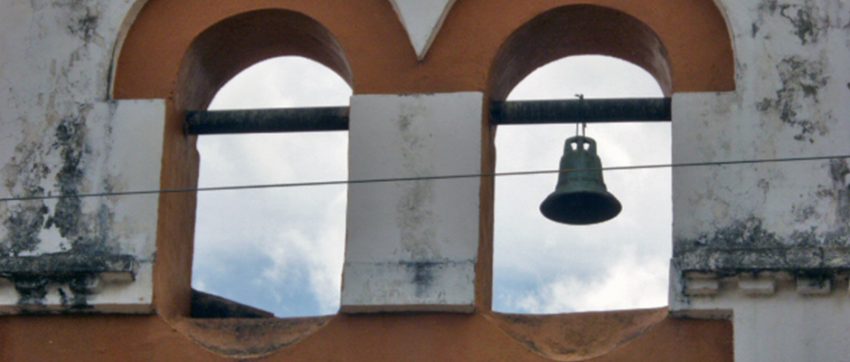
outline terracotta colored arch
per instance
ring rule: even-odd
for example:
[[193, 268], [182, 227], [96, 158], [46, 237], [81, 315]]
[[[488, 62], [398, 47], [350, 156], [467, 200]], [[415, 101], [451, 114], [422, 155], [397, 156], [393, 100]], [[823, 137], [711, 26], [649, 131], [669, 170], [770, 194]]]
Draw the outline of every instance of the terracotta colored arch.
[[[677, 91], [721, 91], [734, 89], [734, 65], [731, 42], [724, 22], [718, 10], [709, 0], [686, 2], [689, 3], [709, 3], [691, 5], [691, 11], [681, 11], [677, 16], [685, 18], [699, 15], [700, 19], [691, 28], [675, 29], [672, 23], [683, 19], [665, 21], [644, 11], [638, 14], [648, 21], [643, 20], [621, 9], [605, 6], [580, 4], [555, 7], [538, 15], [515, 30], [501, 47], [493, 63], [490, 75], [489, 88], [493, 99], [504, 99], [515, 85], [540, 66], [565, 57], [577, 55], [606, 55], [622, 59], [640, 66], [653, 76], [667, 95]], [[666, 13], [664, 3], [659, 3], [655, 6], [641, 5], [655, 13]], [[714, 11], [697, 13], [693, 9], [707, 6]]]
[[275, 9], [271, 10], [258, 10], [234, 16], [218, 23], [206, 30], [195, 39], [183, 61], [178, 75], [177, 104], [182, 108], [200, 109], [205, 108], [220, 88], [230, 79], [246, 68], [263, 60], [279, 56], [296, 55], [312, 59], [332, 69], [351, 85], [353, 81], [351, 70], [339, 44], [328, 30], [316, 21], [302, 14], [286, 10]]
[[[195, 145], [196, 137], [186, 135], [183, 130], [184, 110], [205, 109], [222, 86], [241, 71], [258, 62], [274, 57], [292, 55], [302, 56], [319, 62], [337, 73], [350, 84], [354, 82], [351, 68], [341, 46], [331, 32], [315, 19], [295, 10], [276, 8], [242, 8], [237, 10], [215, 6], [216, 11], [195, 14], [182, 19], [182, 23], [171, 23], [190, 10], [202, 11], [197, 2], [192, 8], [182, 1], [148, 1], [129, 30], [118, 55], [113, 94], [115, 98], [165, 98], [167, 107], [161, 181], [161, 189], [183, 189], [197, 187], [199, 158]], [[160, 195], [157, 242], [158, 258], [154, 273], [154, 302], [158, 311], [167, 317], [189, 315], [189, 309], [196, 199], [193, 193]]]
[[[352, 85], [353, 79], [351, 69], [340, 45], [330, 31], [317, 21], [299, 12], [281, 9], [263, 9], [244, 12], [223, 19], [202, 29], [186, 47], [186, 40], [172, 39], [157, 44], [156, 36], [171, 37], [188, 35], [184, 26], [179, 33], [163, 27], [162, 20], [153, 22], [143, 16], [130, 32], [124, 48], [119, 57], [115, 94], [136, 93], [145, 90], [162, 94], [163, 80], [173, 76], [169, 93], [180, 108], [205, 108], [216, 92], [230, 79], [244, 69], [263, 60], [279, 56], [297, 55], [312, 59], [330, 68]], [[150, 59], [149, 55], [162, 55], [168, 57]], [[161, 54], [171, 47], [170, 54]], [[148, 27], [160, 27], [159, 32]]]

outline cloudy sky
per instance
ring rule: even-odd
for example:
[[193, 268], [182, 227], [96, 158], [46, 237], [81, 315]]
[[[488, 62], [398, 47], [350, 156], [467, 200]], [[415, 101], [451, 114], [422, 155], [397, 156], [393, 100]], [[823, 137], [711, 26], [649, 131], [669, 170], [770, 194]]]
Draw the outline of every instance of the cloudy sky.
[[[604, 177], [610, 191], [617, 196], [625, 208], [618, 218], [596, 226], [566, 226], [548, 221], [538, 211], [539, 203], [554, 189], [556, 175], [497, 178], [496, 196], [494, 309], [505, 312], [548, 313], [652, 307], [666, 305], [667, 267], [671, 252], [671, 191], [669, 170], [607, 172]], [[345, 236], [346, 187], [340, 185], [308, 188], [253, 190], [200, 193], [196, 231], [193, 287], [270, 311], [281, 317], [332, 314], [338, 309]], [[200, 186], [215, 186], [347, 179], [347, 141], [345, 132], [311, 134], [215, 136], [201, 136], [198, 147], [202, 156]], [[210, 109], [235, 109], [348, 105], [351, 89], [332, 71], [307, 59], [286, 57], [262, 62], [243, 72], [220, 90]], [[512, 100], [573, 98], [580, 92], [588, 98], [658, 97], [663, 94], [654, 79], [638, 67], [612, 58], [587, 56], [564, 59], [542, 67], [517, 86], [511, 96]], [[576, 133], [572, 125], [540, 126], [501, 126], [497, 132], [497, 172], [556, 169], [565, 138]], [[596, 139], [604, 166], [670, 163], [670, 124], [589, 125], [587, 135]]]

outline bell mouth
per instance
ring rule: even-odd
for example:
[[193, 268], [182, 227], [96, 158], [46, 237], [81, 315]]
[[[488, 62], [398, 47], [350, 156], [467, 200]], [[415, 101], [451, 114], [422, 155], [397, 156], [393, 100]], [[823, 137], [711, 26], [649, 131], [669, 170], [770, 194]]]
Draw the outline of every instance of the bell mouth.
[[612, 219], [618, 215], [622, 210], [622, 206], [618, 200], [612, 194], [605, 192], [581, 191], [583, 192], [554, 193], [547, 197], [540, 206], [541, 213], [547, 218], [553, 221], [566, 224], [579, 225], [587, 225], [599, 223]]

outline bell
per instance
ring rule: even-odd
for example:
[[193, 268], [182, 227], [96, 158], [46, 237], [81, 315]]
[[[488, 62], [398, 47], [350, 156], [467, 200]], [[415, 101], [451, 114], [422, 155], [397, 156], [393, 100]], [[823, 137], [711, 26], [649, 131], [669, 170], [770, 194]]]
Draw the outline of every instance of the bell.
[[561, 223], [577, 225], [586, 225], [604, 222], [617, 216], [622, 210], [621, 204], [612, 194], [608, 192], [603, 180], [601, 161], [597, 154], [596, 143], [593, 139], [582, 136], [576, 136], [566, 140], [564, 154], [560, 163], [561, 171], [555, 191], [546, 198], [540, 206], [540, 210], [544, 216], [551, 220]]

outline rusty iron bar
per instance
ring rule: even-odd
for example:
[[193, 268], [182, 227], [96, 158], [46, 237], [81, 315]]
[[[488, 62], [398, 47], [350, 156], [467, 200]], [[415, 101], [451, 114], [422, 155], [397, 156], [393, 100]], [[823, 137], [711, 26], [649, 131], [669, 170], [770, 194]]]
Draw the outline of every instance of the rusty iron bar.
[[[635, 98], [633, 99], [598, 99], [492, 102], [490, 111], [492, 124], [497, 125], [511, 125], [577, 123], [650, 122], [669, 122], [671, 118], [671, 98]], [[224, 111], [189, 111], [186, 117], [186, 130], [188, 134], [197, 135], [258, 133], [320, 132], [327, 131], [348, 131], [349, 119], [349, 107], [322, 107], [316, 108], [265, 109]]]
[[227, 134], [262, 133], [316, 132], [331, 131], [348, 131], [349, 115], [349, 107], [320, 107], [318, 108], [259, 109], [251, 110], [216, 111], [189, 111], [186, 116], [186, 133], [196, 135]]
[[494, 124], [501, 125], [552, 124], [563, 123], [603, 123], [626, 122], [668, 122], [672, 119], [671, 98], [625, 98], [623, 99], [598, 99], [530, 101], [495, 102], [491, 103], [491, 119]]

